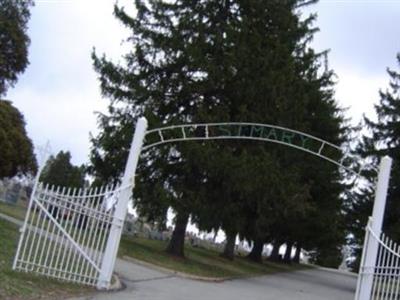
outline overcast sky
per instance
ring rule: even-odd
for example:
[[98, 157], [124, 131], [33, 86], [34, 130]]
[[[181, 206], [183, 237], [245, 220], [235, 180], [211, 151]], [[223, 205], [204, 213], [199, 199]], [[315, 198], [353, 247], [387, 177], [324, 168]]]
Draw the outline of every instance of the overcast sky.
[[[96, 120], [95, 111], [104, 111], [108, 100], [101, 98], [98, 80], [92, 66], [90, 55], [93, 47], [117, 61], [126, 50], [120, 43], [129, 34], [111, 14], [114, 1], [102, 0], [63, 0], [36, 1], [29, 24], [29, 34], [31, 41], [29, 52], [30, 64], [14, 88], [9, 90], [6, 98], [13, 101], [14, 105], [22, 111], [26, 119], [28, 133], [35, 145], [42, 145], [49, 139], [54, 154], [61, 150], [71, 150], [74, 163], [84, 163], [88, 161], [89, 147], [89, 132], [96, 133]], [[374, 1], [362, 0], [322, 0], [307, 11], [314, 11], [318, 13], [317, 25], [321, 31], [316, 34], [313, 45], [317, 50], [330, 49], [329, 64], [338, 76], [336, 97], [341, 105], [349, 108], [348, 115], [356, 123], [360, 120], [363, 113], [373, 115], [373, 104], [378, 101], [378, 89], [387, 87], [388, 79], [386, 72], [387, 67], [397, 68], [395, 56], [400, 50], [400, 0], [378, 0]], [[118, 1], [132, 10], [131, 1]]]

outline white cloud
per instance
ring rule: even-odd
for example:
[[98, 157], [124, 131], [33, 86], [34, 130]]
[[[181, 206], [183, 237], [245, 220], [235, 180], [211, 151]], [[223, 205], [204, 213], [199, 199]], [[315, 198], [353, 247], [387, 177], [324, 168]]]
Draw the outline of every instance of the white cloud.
[[[9, 91], [8, 97], [25, 115], [28, 133], [36, 145], [42, 144], [49, 138], [55, 152], [59, 150], [71, 150], [74, 163], [86, 163], [89, 152], [89, 131], [96, 131], [96, 118], [93, 112], [104, 110], [108, 101], [101, 98], [98, 81], [92, 67], [90, 54], [94, 46], [99, 54], [105, 53], [117, 62], [126, 51], [128, 45], [121, 46], [121, 41], [127, 37], [129, 32], [113, 16], [113, 1], [104, 0], [68, 1], [53, 0], [45, 1], [38, 0], [32, 11], [32, 16], [29, 25], [29, 34], [32, 41], [30, 49], [30, 66], [20, 78], [15, 88]], [[323, 9], [321, 13], [323, 28], [317, 43], [320, 49], [333, 48], [331, 63], [339, 78], [337, 89], [337, 98], [344, 107], [350, 107], [349, 114], [356, 123], [360, 120], [362, 113], [373, 114], [373, 103], [378, 100], [378, 89], [386, 87], [387, 77], [382, 66], [382, 74], [364, 72], [365, 68], [358, 68], [356, 63], [351, 64], [352, 60], [342, 60], [343, 56], [336, 54], [339, 47], [346, 56], [355, 54], [347, 51], [349, 45], [342, 45], [339, 38], [330, 40], [329, 36], [340, 36], [340, 33], [335, 33], [336, 23], [335, 15], [328, 15], [331, 10]], [[134, 13], [131, 1], [125, 0], [118, 3], [127, 7], [128, 11]], [[394, 54], [388, 52], [386, 56], [393, 60]], [[346, 67], [341, 67], [341, 62]], [[391, 38], [396, 39], [394, 34]]]
[[[127, 37], [128, 33], [112, 14], [113, 10], [113, 1], [38, 1], [33, 9], [29, 27], [29, 35], [31, 39], [31, 43], [29, 55], [30, 63], [26, 71], [20, 78], [15, 88], [10, 90], [7, 96], [23, 113], [27, 122], [27, 130], [35, 145], [40, 145], [50, 140], [54, 154], [61, 150], [71, 150], [73, 163], [80, 164], [88, 161], [89, 147], [89, 132], [96, 131], [96, 117], [93, 111], [105, 111], [107, 100], [101, 98], [98, 79], [93, 69], [90, 54], [94, 46], [99, 54], [105, 53], [117, 61], [126, 50], [127, 45], [121, 48], [121, 41]], [[120, 5], [125, 5], [132, 11], [132, 5], [127, 5], [129, 1], [120, 1]]]
[[388, 82], [388, 78], [384, 72], [382, 74], [375, 76], [369, 74], [365, 74], [351, 70], [343, 69], [342, 72], [340, 68], [336, 70], [339, 77], [336, 90], [336, 97], [343, 108], [348, 108], [347, 116], [351, 118], [353, 124], [358, 124], [361, 120], [364, 113], [369, 117], [374, 118], [375, 115], [374, 104], [378, 103], [379, 99], [379, 89], [385, 89]]

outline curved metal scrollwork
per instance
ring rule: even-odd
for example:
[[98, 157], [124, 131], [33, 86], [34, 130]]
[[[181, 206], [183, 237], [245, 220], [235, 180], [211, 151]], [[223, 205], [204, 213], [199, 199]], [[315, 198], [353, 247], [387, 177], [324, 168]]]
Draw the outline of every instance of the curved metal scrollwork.
[[146, 132], [145, 141], [143, 151], [155, 146], [173, 142], [186, 141], [240, 139], [271, 142], [281, 144], [313, 154], [339, 166], [348, 171], [359, 176], [362, 170], [366, 167], [376, 169], [368, 164], [360, 164], [360, 158], [350, 154], [345, 151], [340, 147], [329, 142], [302, 132], [282, 127], [273, 125], [254, 123], [231, 122], [225, 123], [190, 124], [169, 126], [150, 130]]

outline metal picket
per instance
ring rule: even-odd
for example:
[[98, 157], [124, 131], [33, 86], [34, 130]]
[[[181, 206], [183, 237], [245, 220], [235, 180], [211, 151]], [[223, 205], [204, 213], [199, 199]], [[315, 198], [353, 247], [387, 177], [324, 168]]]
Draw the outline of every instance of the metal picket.
[[[371, 239], [378, 243], [378, 249], [375, 264], [367, 264], [365, 258], [364, 254], [362, 258], [355, 300], [369, 299], [374, 300], [396, 300], [400, 298], [400, 245], [392, 240], [386, 235], [384, 233], [378, 234], [374, 233], [371, 224], [371, 218], [366, 229], [366, 246]], [[371, 288], [363, 297], [362, 290], [366, 288], [362, 283], [371, 281]], [[367, 245], [364, 252], [365, 254], [368, 249]]]

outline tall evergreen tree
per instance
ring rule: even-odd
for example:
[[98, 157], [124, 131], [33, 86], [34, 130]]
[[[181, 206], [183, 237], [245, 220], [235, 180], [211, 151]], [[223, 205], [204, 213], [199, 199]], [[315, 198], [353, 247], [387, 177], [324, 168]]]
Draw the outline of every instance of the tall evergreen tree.
[[[100, 180], [117, 180], [122, 171], [132, 133], [133, 120], [143, 113], [148, 119], [151, 127], [172, 124], [220, 121], [246, 121], [275, 124], [298, 129], [340, 144], [342, 140], [342, 120], [333, 97], [331, 72], [321, 72], [320, 55], [307, 46], [315, 30], [312, 26], [315, 16], [301, 20], [298, 10], [300, 6], [315, 1], [240, 1], [236, 0], [206, 1], [144, 1], [136, 0], [137, 15], [133, 18], [123, 8], [115, 7], [114, 14], [132, 32], [129, 40], [133, 42], [133, 50], [125, 56], [124, 64], [114, 64], [106, 58], [93, 54], [94, 66], [99, 75], [103, 94], [111, 99], [108, 113], [99, 117], [101, 133], [93, 139], [92, 172]], [[303, 186], [317, 183], [320, 173], [308, 173], [308, 164], [314, 164], [317, 171], [326, 166], [303, 154], [275, 145], [264, 145], [254, 142], [233, 142], [175, 144], [151, 150], [144, 155], [139, 171], [144, 173], [138, 180], [144, 186], [163, 178], [157, 189], [163, 190], [160, 202], [146, 187], [139, 187], [136, 203], [145, 213], [150, 214], [150, 207], [163, 214], [169, 205], [177, 212], [175, 230], [168, 249], [172, 254], [182, 255], [185, 228], [190, 214], [201, 227], [223, 228], [232, 237], [239, 233], [253, 239], [264, 238], [271, 234], [271, 211], [274, 207], [283, 210], [304, 211], [303, 204], [311, 199]], [[338, 181], [340, 176], [336, 168], [325, 170], [325, 193], [330, 183]], [[274, 166], [274, 171], [255, 171], [248, 166]], [[336, 203], [340, 203], [339, 192], [335, 190], [330, 197]], [[247, 181], [243, 180], [244, 176], [230, 176], [234, 165], [236, 174], [246, 174]], [[210, 198], [206, 186], [216, 186]], [[294, 214], [286, 214], [285, 223], [290, 222]], [[324, 205], [335, 209], [334, 216], [341, 207]], [[151, 174], [142, 170], [151, 165]], [[287, 176], [287, 170], [294, 172], [293, 176]], [[282, 178], [279, 183], [273, 178]]]
[[[390, 156], [393, 160], [383, 226], [383, 231], [394, 240], [400, 241], [400, 167], [399, 163], [400, 155], [400, 72], [395, 70], [388, 69], [387, 72], [389, 76], [389, 89], [379, 91], [380, 99], [379, 103], [375, 105], [376, 121], [364, 116], [364, 122], [369, 132], [363, 136], [362, 142], [357, 146], [357, 153], [366, 159], [371, 162], [372, 167], [377, 168], [382, 157], [386, 155]], [[350, 195], [349, 199], [348, 214], [348, 218], [349, 230], [352, 235], [351, 241], [357, 258], [353, 267], [357, 272], [362, 249], [364, 234], [364, 229], [367, 223], [369, 215], [371, 217], [374, 197], [376, 173], [372, 168], [365, 170], [364, 174], [367, 179], [363, 186]], [[397, 57], [398, 64], [400, 67], [400, 53]]]

